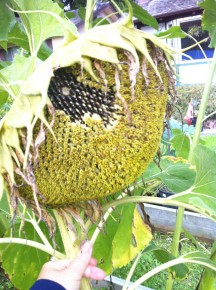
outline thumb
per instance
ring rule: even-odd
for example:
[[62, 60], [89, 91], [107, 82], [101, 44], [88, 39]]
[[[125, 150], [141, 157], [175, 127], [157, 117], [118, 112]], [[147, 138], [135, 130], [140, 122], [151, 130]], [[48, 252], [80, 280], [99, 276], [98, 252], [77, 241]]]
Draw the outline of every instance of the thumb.
[[85, 271], [89, 264], [91, 259], [92, 253], [92, 245], [90, 241], [86, 241], [83, 245], [80, 252], [79, 253], [75, 259], [72, 264], [71, 270], [73, 270], [73, 272], [72, 274], [76, 280], [78, 280], [82, 278], [85, 272]]

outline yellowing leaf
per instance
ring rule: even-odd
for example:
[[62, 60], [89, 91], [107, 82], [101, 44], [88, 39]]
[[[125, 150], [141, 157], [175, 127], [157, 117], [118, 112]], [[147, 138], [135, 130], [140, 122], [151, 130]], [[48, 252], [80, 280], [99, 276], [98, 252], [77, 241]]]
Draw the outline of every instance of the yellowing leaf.
[[145, 248], [152, 239], [152, 235], [149, 227], [145, 224], [136, 208], [136, 204], [126, 204], [126, 205], [117, 207], [110, 217], [108, 219], [104, 227], [104, 233], [100, 233], [94, 245], [93, 255], [97, 259], [100, 266], [107, 274], [111, 274], [114, 268], [121, 267], [129, 263], [139, 252]]
[[0, 173], [5, 173], [6, 171], [9, 175], [12, 181], [13, 183], [14, 181], [14, 176], [13, 172], [14, 170], [13, 165], [13, 161], [11, 156], [10, 151], [4, 140], [1, 137], [0, 142]]
[[145, 248], [153, 238], [150, 227], [146, 224], [145, 223], [137, 209], [138, 208], [135, 208], [134, 215], [132, 231], [134, 243], [133, 241], [130, 248], [131, 256], [135, 257], [137, 254], [139, 252]]
[[112, 259], [114, 268], [120, 268], [126, 265], [132, 260], [134, 259], [136, 255], [146, 247], [152, 239], [152, 236], [150, 228], [145, 224], [138, 211], [136, 207], [133, 212], [132, 225], [131, 230], [131, 234], [127, 236], [128, 240], [126, 245], [122, 247], [122, 240], [126, 240], [126, 238], [127, 237], [123, 234], [124, 229], [121, 230], [119, 236], [117, 233], [113, 241], [113, 257]]

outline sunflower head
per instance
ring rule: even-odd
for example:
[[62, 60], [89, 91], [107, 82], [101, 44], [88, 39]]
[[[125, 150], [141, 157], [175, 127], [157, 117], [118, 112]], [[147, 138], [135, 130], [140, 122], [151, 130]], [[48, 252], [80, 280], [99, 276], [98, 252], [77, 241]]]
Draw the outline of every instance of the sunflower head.
[[[170, 75], [169, 58], [172, 52], [162, 41], [156, 37], [137, 30], [126, 22], [112, 24], [94, 28], [70, 42], [65, 43], [39, 66], [21, 89], [21, 93], [13, 104], [11, 111], [2, 122], [1, 135], [1, 146], [8, 155], [10, 160], [10, 168], [4, 161], [1, 171], [8, 176], [10, 185], [15, 188], [24, 199], [31, 200], [53, 207], [100, 198], [120, 191], [136, 180], [143, 172], [154, 157], [161, 137], [164, 116], [170, 83]], [[23, 114], [21, 123], [16, 124], [13, 113]], [[8, 137], [9, 133], [13, 133], [15, 143], [10, 141]]]

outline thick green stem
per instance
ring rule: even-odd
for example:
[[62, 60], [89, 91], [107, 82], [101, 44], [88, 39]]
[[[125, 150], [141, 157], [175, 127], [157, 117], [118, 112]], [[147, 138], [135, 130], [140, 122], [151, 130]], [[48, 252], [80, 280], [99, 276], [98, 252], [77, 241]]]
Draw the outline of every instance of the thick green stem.
[[65, 255], [57, 251], [52, 248], [48, 247], [45, 245], [38, 242], [37, 242], [30, 240], [19, 238], [0, 238], [0, 244], [19, 244], [32, 247], [38, 249], [51, 255], [59, 259], [64, 259], [65, 257]]
[[52, 250], [53, 249], [51, 245], [46, 237], [39, 226], [39, 225], [35, 219], [31, 219], [30, 222], [31, 223], [38, 234], [46, 247], [48, 247]]
[[[179, 253], [180, 233], [181, 235], [182, 229], [183, 220], [184, 214], [184, 209], [183, 207], [179, 207], [178, 209], [175, 226], [173, 239], [171, 253], [173, 256], [178, 257]], [[166, 285], [166, 290], [171, 290], [173, 286], [174, 281], [172, 273], [169, 270], [168, 275], [168, 277]]]
[[194, 150], [197, 145], [198, 145], [202, 128], [202, 124], [205, 114], [207, 104], [212, 84], [212, 83], [216, 68], [216, 49], [215, 49], [212, 62], [210, 67], [209, 74], [207, 81], [205, 85], [204, 89], [200, 106], [199, 111], [197, 118], [196, 126], [194, 134], [193, 140], [190, 151], [189, 158], [188, 158], [190, 163], [194, 164]]
[[170, 198], [164, 198], [144, 196], [132, 196], [130, 197], [125, 197], [118, 200], [113, 201], [107, 204], [103, 207], [103, 211], [105, 212], [111, 207], [115, 207], [119, 205], [130, 203], [145, 203], [163, 205], [167, 205], [180, 207], [184, 207], [184, 208], [201, 214], [213, 220], [212, 217], [204, 213], [200, 210], [192, 205], [191, 205], [174, 200]]
[[93, 0], [87, 0], [86, 9], [85, 24], [85, 31], [90, 30], [88, 29], [92, 28], [93, 13], [93, 9], [95, 4], [95, 1]]
[[74, 258], [76, 255], [79, 249], [77, 246], [74, 246], [74, 243], [76, 239], [75, 234], [72, 234], [72, 233], [67, 227], [62, 217], [58, 212], [57, 210], [53, 210], [61, 235], [62, 240], [63, 242], [65, 253], [68, 259], [69, 258]]
[[[62, 216], [57, 210], [53, 210], [55, 216], [61, 235], [67, 259], [68, 258], [74, 258], [77, 254], [79, 250], [78, 244], [77, 246], [75, 242], [77, 239], [75, 233], [67, 228], [65, 221]], [[91, 283], [88, 279], [84, 278], [83, 278], [81, 282], [81, 286], [80, 289], [83, 290], [91, 290], [92, 288]], [[67, 215], [67, 213], [64, 214]]]
[[173, 242], [171, 252], [173, 256], [177, 257], [179, 253], [179, 247], [180, 235], [182, 231], [182, 227], [184, 214], [184, 208], [179, 206], [177, 214], [175, 227], [174, 231]]

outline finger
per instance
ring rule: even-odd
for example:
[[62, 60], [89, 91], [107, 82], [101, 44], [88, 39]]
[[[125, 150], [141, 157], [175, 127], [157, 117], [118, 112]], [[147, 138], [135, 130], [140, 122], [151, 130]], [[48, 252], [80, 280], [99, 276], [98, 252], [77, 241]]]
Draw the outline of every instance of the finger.
[[97, 264], [97, 260], [96, 259], [92, 257], [89, 264], [93, 266], [96, 266]]
[[102, 280], [106, 277], [106, 273], [104, 271], [97, 267], [89, 265], [86, 269], [84, 275], [84, 277], [89, 278], [95, 280]]
[[71, 265], [72, 261], [73, 260], [67, 259], [62, 260], [50, 261], [44, 264], [43, 267], [44, 268], [50, 268], [58, 270], [62, 270], [67, 268]]
[[90, 241], [86, 241], [83, 245], [80, 252], [75, 259], [71, 265], [70, 269], [72, 270], [71, 273], [72, 277], [76, 278], [77, 279], [81, 279], [85, 271], [91, 260], [92, 250], [92, 245]]

